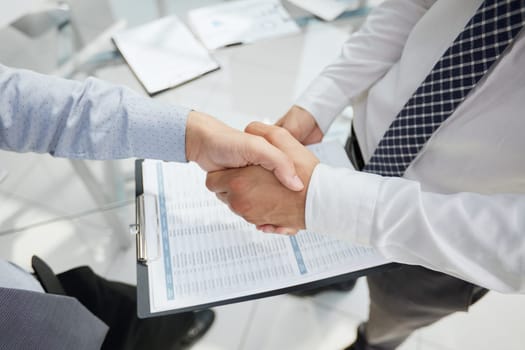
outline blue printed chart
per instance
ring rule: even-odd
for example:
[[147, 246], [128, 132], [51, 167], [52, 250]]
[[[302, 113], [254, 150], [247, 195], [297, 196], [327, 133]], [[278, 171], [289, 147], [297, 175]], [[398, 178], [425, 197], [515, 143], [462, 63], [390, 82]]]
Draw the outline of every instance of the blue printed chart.
[[293, 236], [264, 234], [256, 230], [254, 226], [233, 213], [205, 187], [205, 173], [197, 165], [149, 161], [144, 162], [143, 168], [145, 192], [158, 198], [155, 205], [158, 216], [158, 225], [151, 225], [149, 234], [158, 235], [160, 243], [158, 258], [148, 264], [151, 308], [155, 312], [193, 305], [200, 305], [275, 290], [389, 263], [371, 248], [352, 245], [321, 233], [301, 232]]

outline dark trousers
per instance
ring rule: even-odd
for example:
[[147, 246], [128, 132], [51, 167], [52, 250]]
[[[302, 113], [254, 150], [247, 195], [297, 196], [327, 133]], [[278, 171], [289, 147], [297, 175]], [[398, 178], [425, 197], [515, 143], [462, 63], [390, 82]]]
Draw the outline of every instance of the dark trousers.
[[139, 320], [137, 316], [137, 310], [136, 287], [122, 283], [109, 281], [97, 275], [88, 267], [79, 267], [57, 275], [66, 295], [77, 298], [90, 311], [109, 326], [109, 331], [101, 348], [114, 350], [121, 349], [146, 349], [150, 350], [159, 349], [180, 349], [179, 340], [187, 331], [192, 324], [194, 319], [193, 313], [184, 313]]
[[418, 266], [403, 265], [399, 268], [367, 276], [370, 298], [369, 319], [360, 330], [360, 336], [365, 338], [364, 346], [359, 350], [385, 350], [394, 349], [402, 343], [414, 331], [420, 328], [431, 324], [446, 316], [458, 311], [467, 311], [470, 306], [486, 294], [487, 290], [454, 277]]
[[[433, 323], [448, 315], [458, 311], [467, 311], [470, 305], [482, 298], [487, 292], [487, 290], [454, 277], [418, 266], [402, 265], [401, 267], [367, 276], [370, 298], [369, 320], [358, 330], [357, 350], [387, 350], [394, 349], [402, 343], [413, 331]], [[348, 156], [356, 168], [361, 170], [364, 165], [358, 142], [353, 129], [352, 133], [345, 146]]]

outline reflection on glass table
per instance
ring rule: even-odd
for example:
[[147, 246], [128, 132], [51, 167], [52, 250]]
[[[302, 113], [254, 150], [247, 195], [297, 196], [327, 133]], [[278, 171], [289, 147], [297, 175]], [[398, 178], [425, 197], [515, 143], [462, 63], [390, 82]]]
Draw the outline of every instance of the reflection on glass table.
[[[221, 66], [219, 70], [175, 89], [170, 90], [155, 97], [164, 102], [184, 105], [207, 112], [235, 127], [242, 128], [253, 119], [273, 122], [280, 117], [319, 70], [336, 56], [342, 43], [353, 29], [358, 27], [365, 12], [331, 22], [324, 22], [303, 11], [284, 2], [286, 9], [300, 26], [300, 33], [264, 40], [251, 44], [215, 50], [211, 53]], [[9, 47], [20, 53], [6, 58], [0, 52], [0, 63], [26, 68], [70, 78], [79, 79], [91, 75], [144, 92], [110, 40], [118, 31], [147, 23], [163, 16], [175, 14], [188, 25], [188, 12], [204, 6], [233, 2], [216, 1], [134, 0], [68, 0], [71, 21], [67, 26], [31, 39], [22, 36], [11, 28], [3, 30], [3, 34], [13, 34], [16, 40], [8, 41]], [[93, 174], [87, 161], [71, 161], [73, 167], [86, 186], [99, 207], [128, 198], [122, 194], [123, 181], [133, 177], [130, 173], [122, 172], [118, 162], [105, 162], [104, 179], [102, 180]], [[104, 217], [121, 242], [123, 248], [131, 243], [126, 227], [128, 223], [121, 222], [117, 216], [107, 212]], [[338, 139], [344, 132], [342, 127], [335, 131]], [[103, 190], [104, 186], [112, 188], [111, 194]]]

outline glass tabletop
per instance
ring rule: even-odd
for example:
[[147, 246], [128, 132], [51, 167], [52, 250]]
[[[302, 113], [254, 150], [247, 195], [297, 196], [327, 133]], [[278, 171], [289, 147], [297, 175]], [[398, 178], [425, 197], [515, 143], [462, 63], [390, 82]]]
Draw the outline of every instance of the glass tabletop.
[[[155, 96], [159, 100], [184, 105], [207, 112], [240, 129], [252, 120], [275, 121], [290, 107], [298, 96], [318, 73], [339, 54], [341, 46], [348, 36], [359, 27], [368, 12], [369, 6], [345, 13], [335, 21], [325, 22], [283, 0], [283, 5], [300, 26], [300, 33], [261, 41], [246, 45], [214, 50], [211, 55], [220, 63], [220, 69], [203, 77]], [[31, 39], [10, 28], [0, 30], [0, 39], [9, 50], [0, 52], [0, 63], [80, 80], [92, 75], [117, 84], [125, 85], [144, 94], [143, 88], [111, 42], [111, 37], [116, 31], [137, 26], [174, 13], [183, 21], [187, 21], [187, 15], [190, 10], [206, 6], [228, 2], [217, 0], [67, 0], [70, 10], [70, 23]]]

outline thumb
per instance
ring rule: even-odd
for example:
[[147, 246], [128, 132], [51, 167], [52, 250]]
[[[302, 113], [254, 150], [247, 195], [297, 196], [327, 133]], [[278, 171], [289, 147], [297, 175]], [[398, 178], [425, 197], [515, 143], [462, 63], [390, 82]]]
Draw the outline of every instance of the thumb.
[[297, 174], [295, 168], [293, 161], [282, 151], [261, 137], [250, 136], [247, 151], [246, 158], [249, 163], [259, 165], [267, 170], [272, 171], [278, 180], [285, 186], [291, 190], [296, 191], [300, 191], [304, 188], [304, 184]]

